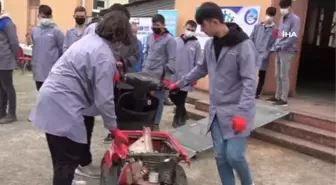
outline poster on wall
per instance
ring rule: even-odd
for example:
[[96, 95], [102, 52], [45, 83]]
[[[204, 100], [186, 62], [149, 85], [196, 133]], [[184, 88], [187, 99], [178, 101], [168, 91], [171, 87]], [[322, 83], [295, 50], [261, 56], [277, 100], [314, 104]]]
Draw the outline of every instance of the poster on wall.
[[133, 23], [137, 24], [138, 28], [138, 32], [137, 37], [141, 42], [143, 44], [144, 48], [144, 50], [146, 45], [148, 34], [149, 36], [152, 32], [152, 28], [151, 30], [152, 24], [152, 18], [150, 17], [131, 17], [130, 20], [131, 23]]
[[158, 14], [160, 14], [164, 16], [165, 18], [165, 23], [166, 27], [171, 34], [175, 36], [177, 35], [177, 26], [178, 14], [177, 10], [158, 10]]
[[[243, 29], [246, 34], [250, 36], [252, 32], [253, 28], [259, 21], [260, 10], [260, 6], [226, 6], [221, 8], [224, 15], [224, 21], [227, 22], [232, 22], [236, 23]], [[201, 30], [200, 26], [197, 27], [196, 34], [201, 46], [203, 50], [206, 42], [210, 37], [209, 37], [203, 32]]]

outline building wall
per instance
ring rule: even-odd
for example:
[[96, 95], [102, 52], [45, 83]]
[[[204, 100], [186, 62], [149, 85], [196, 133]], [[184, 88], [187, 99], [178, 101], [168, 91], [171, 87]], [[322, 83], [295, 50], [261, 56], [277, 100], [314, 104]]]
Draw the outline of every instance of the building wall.
[[9, 15], [13, 21], [16, 25], [17, 29], [17, 32], [20, 42], [25, 42], [25, 35], [27, 32], [27, 27], [28, 21], [27, 23], [28, 12], [28, 8], [27, 10], [28, 5], [28, 1], [26, 0], [6, 0], [5, 3], [4, 12], [9, 14]]
[[[178, 11], [178, 33], [181, 34], [183, 33], [183, 28], [186, 21], [190, 19], [194, 19], [194, 15], [195, 13], [196, 7], [200, 6], [203, 2], [206, 2], [203, 0], [176, 0], [175, 5], [175, 9], [179, 10]], [[248, 0], [213, 0], [214, 1], [211, 1], [216, 3], [220, 6], [252, 6], [259, 5], [261, 8], [261, 15], [260, 20], [263, 20], [266, 9], [266, 8], [270, 6], [272, 2], [271, 0], [252, 0], [254, 1]], [[208, 91], [209, 85], [208, 81], [209, 83], [208, 76], [204, 78], [199, 80], [196, 86], [199, 89], [203, 90]]]

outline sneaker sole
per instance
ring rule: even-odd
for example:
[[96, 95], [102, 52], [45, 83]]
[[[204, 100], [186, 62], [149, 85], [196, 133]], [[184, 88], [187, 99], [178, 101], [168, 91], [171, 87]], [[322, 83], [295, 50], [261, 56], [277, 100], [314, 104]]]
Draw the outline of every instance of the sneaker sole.
[[75, 174], [81, 176], [94, 179], [98, 179], [101, 177], [99, 176], [92, 176], [82, 172], [83, 171], [81, 171], [77, 169], [75, 170]]

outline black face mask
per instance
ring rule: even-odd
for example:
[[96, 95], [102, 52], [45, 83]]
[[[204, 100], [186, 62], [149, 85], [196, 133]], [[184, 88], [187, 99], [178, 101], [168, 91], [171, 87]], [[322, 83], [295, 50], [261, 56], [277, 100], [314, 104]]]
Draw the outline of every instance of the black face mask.
[[152, 31], [156, 34], [161, 34], [162, 30], [161, 32], [161, 28], [153, 27], [152, 26]]
[[79, 25], [83, 25], [85, 23], [86, 19], [87, 18], [80, 17], [76, 17], [78, 18], [75, 18], [76, 23]]

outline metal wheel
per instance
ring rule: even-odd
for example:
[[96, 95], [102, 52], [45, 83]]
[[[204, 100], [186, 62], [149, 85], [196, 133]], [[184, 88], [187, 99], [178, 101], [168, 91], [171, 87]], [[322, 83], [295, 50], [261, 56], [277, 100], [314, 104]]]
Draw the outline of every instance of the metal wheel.
[[179, 165], [177, 165], [175, 170], [175, 174], [174, 185], [188, 185], [187, 177], [185, 172], [183, 168]]
[[120, 167], [117, 165], [112, 165], [110, 169], [107, 169], [106, 165], [103, 165], [102, 167], [100, 179], [100, 185], [118, 185], [118, 180], [120, 173]]

